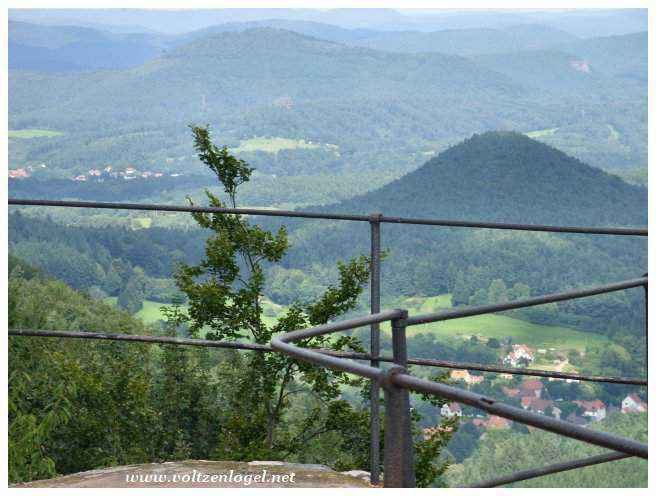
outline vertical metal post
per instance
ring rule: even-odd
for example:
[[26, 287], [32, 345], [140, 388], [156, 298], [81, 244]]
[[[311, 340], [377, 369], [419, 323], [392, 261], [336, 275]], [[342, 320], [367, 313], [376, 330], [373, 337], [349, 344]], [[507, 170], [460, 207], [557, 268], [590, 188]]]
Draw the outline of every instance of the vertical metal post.
[[[371, 433], [370, 448], [370, 480], [372, 484], [378, 484], [380, 480], [379, 468], [380, 464], [380, 396], [379, 385], [378, 381], [372, 381], [370, 401], [370, 429]], [[380, 219], [383, 215], [379, 213], [371, 215], [370, 225], [371, 229], [370, 276], [371, 280], [370, 289], [370, 309], [372, 314], [380, 312], [380, 264], [381, 260], [380, 245]], [[372, 367], [379, 367], [380, 339], [380, 325], [376, 323], [370, 326], [370, 353], [372, 357], [370, 363]]]
[[[648, 331], [649, 333], [648, 324], [648, 284], [644, 284], [643, 289], [644, 287], [645, 303], [645, 347], [646, 345], [645, 352], [645, 371], [648, 376], [648, 356], [649, 352], [648, 347]], [[648, 274], [645, 274], [644, 277], [648, 277]]]
[[384, 458], [384, 487], [415, 487], [413, 443], [411, 424], [409, 393], [408, 389], [397, 387], [393, 382], [393, 375], [405, 372], [407, 364], [406, 329], [407, 310], [401, 317], [392, 321], [393, 354], [395, 366], [388, 371], [385, 387], [385, 435]]

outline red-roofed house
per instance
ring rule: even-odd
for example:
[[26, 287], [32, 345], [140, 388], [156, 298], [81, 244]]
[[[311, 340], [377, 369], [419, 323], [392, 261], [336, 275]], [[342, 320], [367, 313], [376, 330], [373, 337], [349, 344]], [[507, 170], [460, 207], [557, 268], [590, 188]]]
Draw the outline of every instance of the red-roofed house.
[[526, 380], [520, 385], [520, 396], [530, 396], [540, 398], [542, 393], [543, 385], [541, 381], [536, 379]]
[[549, 407], [553, 405], [553, 401], [547, 400], [542, 399], [534, 397], [526, 396], [521, 399], [521, 403], [523, 408], [537, 413], [544, 414]]
[[487, 423], [487, 429], [506, 429], [511, 427], [511, 423], [508, 419], [494, 415], [491, 415]]
[[26, 178], [30, 177], [30, 175], [24, 168], [20, 168], [18, 169], [10, 169], [9, 172], [9, 178], [19, 179]]
[[478, 384], [484, 381], [484, 376], [480, 375], [470, 375], [468, 380], [465, 382], [470, 385]]
[[577, 400], [573, 402], [583, 409], [583, 417], [589, 417], [595, 421], [603, 420], [606, 416], [606, 405], [599, 399], [592, 401]]
[[452, 370], [450, 373], [450, 378], [453, 380], [461, 380], [466, 381], [469, 379], [470, 375], [468, 370], [464, 370], [456, 369], [457, 370]]
[[463, 370], [457, 369], [451, 371], [450, 377], [455, 381], [465, 381], [468, 385], [476, 384], [480, 384], [486, 378], [481, 375], [474, 375], [470, 374], [468, 370]]
[[621, 409], [622, 413], [630, 413], [647, 412], [647, 404], [642, 401], [636, 394], [631, 394], [624, 398], [621, 405]]

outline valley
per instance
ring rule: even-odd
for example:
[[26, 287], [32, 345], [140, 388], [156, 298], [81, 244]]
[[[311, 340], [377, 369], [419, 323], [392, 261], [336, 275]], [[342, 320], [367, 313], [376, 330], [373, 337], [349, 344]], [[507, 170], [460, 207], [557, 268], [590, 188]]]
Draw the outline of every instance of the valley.
[[[177, 205], [212, 205], [463, 221], [572, 226], [645, 228], [648, 223], [647, 17], [643, 10], [419, 12], [405, 10], [289, 9], [58, 11], [10, 10], [9, 29], [8, 189], [10, 198]], [[189, 337], [269, 344], [275, 335], [370, 313], [370, 227], [367, 222], [291, 218], [11, 205], [8, 213], [9, 327]], [[237, 461], [268, 460], [327, 465], [334, 470], [370, 470], [371, 401], [368, 381], [274, 353], [118, 342], [10, 336], [9, 343], [9, 477], [12, 484], [109, 466], [192, 459]], [[433, 226], [387, 222], [381, 224], [381, 309], [403, 308], [416, 315], [513, 301], [641, 277], [648, 269], [647, 237]], [[638, 286], [625, 291], [407, 328], [408, 357], [640, 379], [646, 373], [645, 291]], [[458, 487], [502, 474], [599, 453], [597, 448], [542, 432], [462, 404], [411, 393], [412, 425], [419, 486]], [[410, 366], [411, 374], [494, 398], [521, 409], [646, 442], [647, 388], [630, 384]], [[646, 464], [632, 459], [519, 483], [528, 487], [631, 487], [646, 485]], [[369, 352], [371, 335], [367, 326], [344, 333], [310, 338], [302, 346]], [[390, 323], [381, 324], [381, 355], [392, 355]]]

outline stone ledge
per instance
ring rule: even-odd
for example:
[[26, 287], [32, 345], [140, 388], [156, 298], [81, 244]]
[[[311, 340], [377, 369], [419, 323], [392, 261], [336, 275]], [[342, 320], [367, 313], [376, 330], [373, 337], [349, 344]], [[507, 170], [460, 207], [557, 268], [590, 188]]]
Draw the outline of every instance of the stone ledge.
[[[227, 461], [187, 460], [173, 462], [120, 466], [82, 472], [54, 478], [13, 485], [12, 487], [57, 488], [81, 487], [85, 488], [200, 487], [216, 488], [239, 487], [305, 487], [371, 487], [359, 472], [357, 477], [354, 472], [338, 473], [323, 465], [300, 464], [271, 461], [239, 462]], [[271, 480], [271, 475], [279, 477]], [[186, 475], [185, 481], [179, 479]], [[134, 482], [129, 481], [130, 476]], [[250, 478], [250, 483], [245, 483]]]

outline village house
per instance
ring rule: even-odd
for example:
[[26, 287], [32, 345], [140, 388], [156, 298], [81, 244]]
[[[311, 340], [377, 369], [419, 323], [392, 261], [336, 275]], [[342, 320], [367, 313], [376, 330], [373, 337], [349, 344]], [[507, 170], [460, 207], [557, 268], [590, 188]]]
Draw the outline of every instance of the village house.
[[576, 383], [580, 382], [579, 380], [575, 379], [568, 378], [566, 379], [553, 377], [549, 377], [548, 380], [549, 382], [558, 381], [563, 381], [569, 384], [570, 383]]
[[503, 363], [515, 367], [530, 364], [534, 359], [534, 354], [532, 350], [527, 346], [522, 344], [513, 344], [512, 347], [512, 351], [503, 359]]
[[469, 380], [466, 381], [468, 385], [473, 385], [482, 383], [484, 380], [484, 376], [474, 375], [470, 375], [470, 376]]
[[422, 429], [422, 433], [424, 440], [432, 439], [436, 434], [452, 432], [454, 428], [450, 426], [444, 427], [436, 426], [434, 427], [430, 427]]
[[510, 428], [512, 423], [508, 419], [494, 415], [491, 415], [486, 423], [486, 427], [489, 429], [506, 429]]
[[24, 168], [20, 168], [18, 169], [13, 169], [8, 171], [9, 178], [19, 179], [26, 178], [30, 177], [30, 174]]
[[450, 376], [452, 380], [464, 381], [468, 385], [478, 384], [484, 381], [484, 376], [472, 375], [466, 370], [462, 370], [459, 369], [451, 371]]
[[547, 409], [553, 405], [553, 401], [541, 399], [541, 398], [526, 396], [521, 399], [521, 404], [524, 409], [537, 413], [544, 414], [546, 413]]
[[76, 176], [72, 179], [75, 181], [83, 182], [87, 180], [87, 179], [86, 175], [80, 175]]
[[443, 405], [440, 411], [441, 415], [448, 418], [451, 418], [455, 416], [462, 416], [462, 411], [460, 405], [455, 402]]
[[594, 421], [598, 421], [603, 420], [606, 416], [606, 406], [601, 400], [597, 399], [593, 401], [576, 400], [572, 402], [579, 406], [583, 411], [583, 417], [588, 417]]
[[502, 373], [497, 376], [500, 378], [506, 379], [508, 380], [512, 380], [514, 375], [506, 373]]
[[91, 176], [99, 177], [101, 175], [101, 171], [97, 169], [92, 169], [88, 171], [88, 175]]
[[484, 429], [506, 429], [511, 427], [512, 422], [507, 419], [494, 415], [484, 418], [476, 418], [471, 421], [473, 425], [479, 428]]
[[522, 382], [519, 388], [520, 390], [520, 397], [524, 397], [526, 396], [540, 398], [542, 394], [543, 386], [542, 382], [536, 378], [531, 380], [526, 380]]
[[453, 380], [465, 380], [470, 377], [469, 376], [469, 372], [466, 370], [455, 369], [457, 370], [452, 370], [450, 373], [450, 378]]
[[642, 401], [638, 396], [634, 394], [630, 394], [622, 400], [621, 407], [621, 413], [632, 413], [647, 412], [647, 404]]

